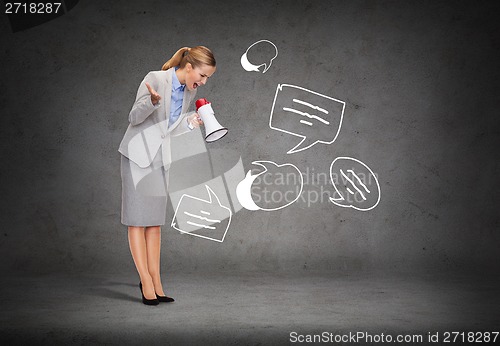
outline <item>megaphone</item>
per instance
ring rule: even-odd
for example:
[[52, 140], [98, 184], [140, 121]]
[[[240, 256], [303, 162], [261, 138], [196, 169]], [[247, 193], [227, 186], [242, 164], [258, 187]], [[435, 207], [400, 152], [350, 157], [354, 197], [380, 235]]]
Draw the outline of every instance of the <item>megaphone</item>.
[[205, 141], [208, 143], [216, 141], [223, 137], [228, 133], [228, 129], [224, 127], [219, 123], [215, 117], [214, 112], [211, 106], [211, 103], [204, 98], [196, 100], [196, 109], [202, 120], [204, 124], [205, 128]]

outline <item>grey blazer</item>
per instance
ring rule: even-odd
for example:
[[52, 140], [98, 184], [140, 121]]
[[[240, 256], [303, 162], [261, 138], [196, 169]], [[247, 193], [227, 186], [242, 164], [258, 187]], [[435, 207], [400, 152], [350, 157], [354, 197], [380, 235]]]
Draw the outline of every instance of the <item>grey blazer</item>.
[[[148, 167], [152, 162], [158, 150], [162, 147], [163, 160], [163, 165], [167, 170], [171, 163], [170, 140], [172, 136], [176, 136], [190, 131], [185, 118], [194, 112], [187, 113], [188, 109], [196, 94], [196, 90], [190, 92], [186, 87], [184, 93], [181, 114], [175, 123], [168, 128], [168, 122], [170, 114], [171, 91], [172, 85], [172, 73], [174, 73], [174, 68], [164, 71], [151, 71], [144, 78], [139, 87], [135, 102], [129, 114], [129, 125], [119, 147], [118, 151], [142, 168]], [[156, 90], [162, 99], [155, 105], [152, 104], [150, 94], [145, 84], [147, 82]]]

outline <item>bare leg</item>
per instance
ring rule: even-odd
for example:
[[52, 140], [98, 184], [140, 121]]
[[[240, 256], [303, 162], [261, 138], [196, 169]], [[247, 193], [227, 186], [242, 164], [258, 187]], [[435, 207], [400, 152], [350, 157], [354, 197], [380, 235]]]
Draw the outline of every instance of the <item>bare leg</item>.
[[149, 273], [152, 279], [155, 291], [159, 296], [165, 296], [162, 285], [160, 274], [160, 263], [161, 241], [161, 230], [160, 226], [155, 226], [153, 227], [146, 227], [145, 236], [146, 240], [147, 254], [147, 262]]
[[156, 299], [152, 278], [149, 273], [148, 266], [147, 252], [145, 232], [145, 227], [128, 226], [128, 234], [129, 244], [132, 256], [138, 272], [143, 288], [142, 287], [143, 293], [146, 299]]

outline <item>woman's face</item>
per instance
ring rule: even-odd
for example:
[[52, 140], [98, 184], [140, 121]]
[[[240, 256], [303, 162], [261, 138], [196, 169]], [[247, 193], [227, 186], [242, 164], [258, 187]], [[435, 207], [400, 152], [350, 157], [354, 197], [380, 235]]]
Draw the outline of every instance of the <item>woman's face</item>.
[[186, 85], [187, 89], [191, 91], [202, 85], [206, 84], [207, 80], [212, 76], [216, 69], [214, 66], [206, 65], [205, 64], [197, 67], [193, 67], [190, 63], [187, 63], [184, 69], [185, 71], [184, 80], [185, 78], [185, 84], [180, 80], [181, 83]]

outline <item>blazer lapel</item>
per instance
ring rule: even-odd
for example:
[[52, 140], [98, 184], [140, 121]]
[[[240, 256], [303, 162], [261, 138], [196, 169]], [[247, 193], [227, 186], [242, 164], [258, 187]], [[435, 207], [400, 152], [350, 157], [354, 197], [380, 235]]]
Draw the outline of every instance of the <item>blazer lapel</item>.
[[162, 135], [165, 136], [168, 132], [168, 124], [170, 113], [170, 104], [172, 89], [172, 72], [173, 68], [166, 71], [165, 78], [163, 86], [164, 86], [164, 90], [157, 90], [162, 95], [163, 105], [162, 104], [163, 111], [159, 111], [159, 122], [155, 124], [160, 130]]
[[172, 68], [167, 71], [164, 95], [163, 94], [164, 100], [163, 104], [165, 108], [164, 116], [165, 115], [165, 120], [169, 120], [170, 114], [170, 106], [172, 90], [172, 74], [174, 70], [174, 68]]

